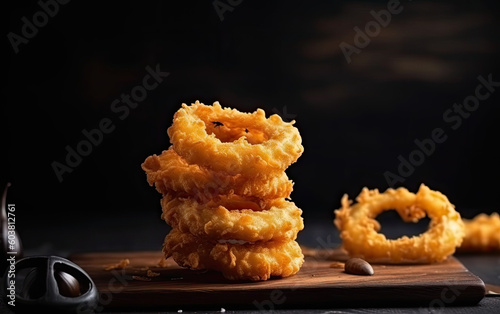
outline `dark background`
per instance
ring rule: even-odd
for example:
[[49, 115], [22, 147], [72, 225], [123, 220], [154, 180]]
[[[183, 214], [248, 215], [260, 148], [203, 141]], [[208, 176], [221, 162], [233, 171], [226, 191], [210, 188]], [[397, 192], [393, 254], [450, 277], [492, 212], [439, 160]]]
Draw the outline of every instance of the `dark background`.
[[[499, 142], [499, 90], [492, 93], [455, 131], [443, 118], [444, 112], [474, 93], [480, 75], [500, 82], [499, 61], [500, 42], [498, 12], [494, 1], [466, 1], [452, 2], [401, 1], [402, 11], [392, 16], [390, 22], [348, 63], [339, 46], [343, 42], [354, 45], [355, 27], [362, 29], [374, 19], [369, 11], [386, 9], [387, 1], [244, 1], [225, 12], [221, 20], [211, 1], [139, 1], [103, 2], [73, 1], [60, 6], [57, 14], [15, 53], [7, 37], [10, 32], [21, 34], [23, 15], [30, 19], [40, 8], [36, 1], [10, 1], [5, 4], [8, 24], [3, 39], [6, 53], [7, 83], [2, 86], [2, 154], [1, 183], [12, 182], [7, 201], [16, 204], [16, 225], [26, 248], [32, 251], [57, 251], [159, 248], [168, 228], [160, 218], [160, 195], [148, 184], [140, 165], [146, 157], [169, 147], [167, 132], [174, 113], [182, 104], [199, 100], [208, 105], [218, 100], [222, 105], [249, 112], [261, 107], [269, 114], [278, 113], [286, 120], [295, 119], [306, 151], [298, 161], [286, 170], [295, 183], [292, 199], [303, 211], [306, 227], [302, 233], [315, 240], [316, 231], [331, 227], [331, 235], [337, 236], [332, 223], [334, 209], [340, 207], [340, 198], [346, 192], [353, 199], [364, 186], [384, 190], [390, 186], [383, 174], [388, 171], [398, 175], [399, 156], [406, 158], [417, 149], [414, 140], [429, 138], [433, 129], [442, 128], [448, 136], [410, 175], [396, 185], [416, 191], [421, 183], [445, 194], [464, 217], [469, 218], [478, 213], [498, 211], [499, 163], [495, 150]], [[95, 129], [102, 118], [110, 118], [116, 128], [59, 183], [51, 165], [55, 161], [64, 163], [67, 144], [73, 148], [84, 138], [81, 131]], [[170, 75], [121, 121], [111, 109], [111, 103], [141, 83], [148, 65], [153, 68], [157, 65]]]

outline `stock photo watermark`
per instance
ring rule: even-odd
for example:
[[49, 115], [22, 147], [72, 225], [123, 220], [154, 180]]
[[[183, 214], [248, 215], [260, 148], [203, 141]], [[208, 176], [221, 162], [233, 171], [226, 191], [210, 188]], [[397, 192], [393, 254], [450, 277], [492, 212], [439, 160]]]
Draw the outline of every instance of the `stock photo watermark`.
[[116, 270], [111, 270], [112, 278], [108, 281], [107, 288], [107, 292], [99, 292], [99, 300], [97, 304], [93, 303], [81, 303], [77, 309], [75, 313], [95, 313], [103, 311], [105, 306], [109, 305], [112, 301], [114, 295], [122, 292], [125, 287], [129, 285], [129, 281], [133, 280], [132, 276], [126, 274], [125, 270], [123, 268], [120, 273]]
[[47, 25], [50, 19], [55, 17], [58, 13], [61, 5], [64, 5], [70, 2], [70, 0], [47, 0], [45, 1], [41, 0], [37, 2], [40, 9], [34, 13], [30, 19], [25, 16], [21, 17], [23, 24], [19, 32], [18, 33], [10, 32], [6, 35], [16, 55], [19, 51], [19, 47], [22, 43], [25, 45], [38, 34], [39, 30]]
[[236, 7], [240, 5], [243, 1], [244, 0], [216, 0], [212, 2], [213, 7], [219, 18], [221, 22], [224, 21], [224, 14], [227, 12], [233, 12]]
[[292, 113], [288, 112], [287, 105], [283, 106], [281, 111], [277, 108], [276, 107], [272, 109], [272, 112], [278, 115], [282, 118], [282, 120], [286, 122], [292, 122], [297, 115], [297, 114]]
[[366, 48], [371, 42], [371, 40], [379, 35], [382, 29], [387, 27], [390, 23], [393, 16], [401, 13], [404, 8], [399, 0], [389, 0], [385, 9], [379, 11], [371, 10], [370, 14], [373, 19], [367, 22], [362, 29], [356, 25], [353, 29], [355, 33], [352, 45], [344, 41], [339, 44], [339, 46], [348, 64], [352, 62], [351, 56], [354, 54], [359, 55], [365, 47]]
[[[50, 164], [60, 184], [64, 179], [64, 175], [70, 173], [81, 164], [83, 158], [89, 156], [97, 146], [103, 142], [105, 135], [112, 133], [117, 128], [112, 117], [104, 117], [98, 123], [97, 127], [89, 130], [85, 129], [81, 131], [82, 138], [79, 142], [72, 146], [68, 145], [65, 146], [66, 154], [64, 161], [62, 162], [55, 160]], [[129, 94], [122, 93], [119, 98], [113, 100], [110, 106], [111, 112], [116, 115], [119, 120], [123, 121], [129, 116], [132, 110], [138, 107], [140, 103], [144, 101], [148, 96], [148, 92], [157, 88], [170, 73], [161, 71], [159, 63], [153, 68], [148, 65], [145, 69], [147, 73], [143, 78], [141, 84], [132, 88]]]
[[419, 313], [441, 313], [445, 307], [450, 305], [456, 301], [457, 297], [459, 297], [466, 288], [466, 287], [452, 284], [452, 283], [447, 281], [443, 283], [447, 286], [441, 290], [439, 298], [433, 299], [426, 308], [419, 308]]
[[470, 117], [472, 113], [479, 109], [481, 101], [485, 101], [495, 92], [495, 88], [500, 86], [500, 81], [494, 81], [491, 73], [485, 77], [480, 75], [476, 78], [479, 82], [475, 88], [473, 93], [465, 97], [461, 103], [455, 103], [443, 112], [442, 119], [445, 124], [443, 127], [437, 127], [433, 129], [428, 137], [414, 140], [415, 149], [405, 156], [401, 155], [397, 156], [398, 164], [396, 172], [388, 171], [384, 172], [384, 177], [389, 186], [393, 187], [397, 184], [402, 183], [415, 172], [416, 168], [422, 165], [428, 157], [435, 153], [438, 144], [444, 143], [448, 138], [450, 130], [455, 131], [461, 127], [464, 121]]
[[8, 265], [6, 273], [8, 284], [6, 288], [6, 298], [8, 299], [7, 304], [12, 307], [15, 307], [16, 297], [15, 291], [16, 289], [16, 257], [18, 254], [17, 250], [19, 247], [16, 230], [16, 219], [15, 213], [16, 209], [16, 205], [8, 203], [6, 208], [7, 228], [7, 246], [8, 250], [5, 254], [9, 257], [6, 260]]

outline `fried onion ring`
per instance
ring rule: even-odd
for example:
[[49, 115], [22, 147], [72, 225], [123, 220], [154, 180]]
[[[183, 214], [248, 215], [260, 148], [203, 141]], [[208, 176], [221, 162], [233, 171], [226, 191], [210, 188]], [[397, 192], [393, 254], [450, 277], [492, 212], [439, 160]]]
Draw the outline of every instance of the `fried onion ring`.
[[[460, 246], [465, 233], [464, 226], [460, 215], [449, 201], [447, 197], [438, 191], [434, 191], [422, 184], [416, 194], [409, 192], [406, 188], [390, 189], [381, 194], [377, 189], [370, 190], [365, 187], [356, 199], [357, 203], [353, 205], [346, 194], [342, 197], [341, 208], [335, 211], [336, 217], [334, 221], [335, 226], [339, 229], [343, 247], [351, 257], [359, 257], [372, 262], [407, 263], [429, 263], [442, 261], [455, 252], [456, 248]], [[419, 236], [408, 237], [404, 236], [395, 240], [388, 240], [383, 234], [379, 233], [380, 225], [374, 218], [383, 211], [395, 209], [405, 221], [411, 221], [415, 222], [426, 215], [431, 219], [428, 230]]]
[[273, 276], [288, 277], [298, 272], [305, 260], [297, 241], [270, 241], [242, 244], [226, 242], [222, 243], [217, 241], [207, 240], [197, 237], [189, 233], [183, 233], [176, 229], [172, 229], [165, 239], [163, 246], [163, 251], [166, 257], [171, 257], [182, 267], [187, 267], [194, 270], [213, 270], [221, 272], [226, 279], [233, 280], [249, 280], [253, 281], [266, 280]]
[[189, 164], [171, 148], [162, 152], [159, 156], [155, 154], [146, 158], [141, 166], [147, 175], [147, 180], [150, 185], [156, 187], [157, 191], [164, 195], [170, 192], [180, 193], [194, 196], [200, 199], [208, 199], [215, 195], [232, 193], [244, 196], [252, 196], [262, 198], [288, 198], [293, 189], [293, 181], [289, 180], [285, 172], [269, 173], [265, 176], [258, 178], [245, 178], [241, 174], [230, 176], [220, 172], [213, 171], [195, 164]]
[[462, 245], [457, 249], [461, 252], [496, 252], [500, 251], [500, 215], [495, 212], [490, 215], [483, 213], [477, 215], [472, 219], [463, 219], [465, 226], [465, 235]]
[[304, 228], [302, 212], [293, 202], [282, 199], [276, 199], [257, 202], [234, 195], [217, 197], [205, 203], [200, 203], [191, 198], [184, 198], [168, 195], [163, 197], [161, 202], [163, 213], [162, 218], [171, 226], [183, 232], [189, 232], [196, 236], [214, 239], [234, 239], [252, 242], [274, 240], [295, 240], [298, 232]]
[[296, 121], [284, 122], [279, 115], [272, 115], [267, 119], [265, 113], [261, 108], [252, 113], [245, 113], [229, 108], [224, 108], [216, 101], [211, 107], [197, 101], [189, 106], [185, 104], [174, 114], [173, 124], [166, 130], [175, 151], [191, 164], [197, 164], [218, 171], [222, 171], [232, 175], [240, 174], [246, 177], [255, 177], [270, 172], [283, 171], [300, 157], [303, 152], [302, 140], [298, 130], [293, 125]]

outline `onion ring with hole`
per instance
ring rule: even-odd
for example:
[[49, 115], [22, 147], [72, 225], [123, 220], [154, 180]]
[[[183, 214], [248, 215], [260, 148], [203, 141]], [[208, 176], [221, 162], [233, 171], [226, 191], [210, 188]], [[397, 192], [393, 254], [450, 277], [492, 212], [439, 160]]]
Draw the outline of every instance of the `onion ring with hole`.
[[196, 236], [213, 239], [234, 239], [252, 242], [274, 240], [295, 240], [298, 232], [304, 229], [302, 211], [293, 202], [282, 199], [264, 200], [266, 201], [251, 200], [235, 195], [217, 197], [205, 203], [201, 203], [191, 198], [185, 198], [168, 195], [162, 198], [161, 203], [163, 212], [162, 217], [169, 225], [183, 232], [189, 232]]
[[490, 215], [482, 212], [471, 219], [463, 219], [465, 226], [465, 236], [461, 245], [457, 250], [461, 252], [496, 252], [500, 251], [500, 216], [496, 211]]
[[[422, 183], [416, 194], [409, 192], [406, 188], [390, 189], [381, 194], [377, 189], [371, 190], [364, 188], [357, 198], [357, 203], [353, 205], [346, 194], [342, 198], [342, 207], [335, 211], [334, 225], [339, 229], [343, 247], [351, 257], [359, 257], [372, 262], [407, 263], [429, 263], [442, 261], [455, 252], [456, 248], [460, 246], [465, 233], [464, 226], [460, 215], [449, 201], [446, 196], [439, 192], [430, 189]], [[404, 236], [395, 240], [388, 240], [383, 234], [379, 233], [380, 225], [374, 218], [383, 211], [395, 209], [405, 221], [411, 221], [415, 222], [426, 215], [431, 219], [428, 230], [419, 236], [408, 237]]]
[[232, 175], [240, 174], [246, 177], [255, 177], [270, 172], [283, 171], [300, 157], [303, 152], [302, 140], [298, 130], [293, 125], [296, 121], [285, 122], [277, 115], [272, 115], [267, 119], [265, 113], [261, 108], [252, 113], [243, 113], [235, 109], [223, 108], [217, 101], [210, 107], [197, 101], [189, 106], [185, 104], [174, 114], [173, 124], [167, 130], [171, 142], [175, 151], [191, 164], [197, 164], [218, 171], [222, 171]]
[[197, 237], [189, 233], [183, 233], [176, 229], [172, 229], [165, 239], [162, 250], [167, 258], [171, 256], [182, 267], [187, 267], [194, 270], [213, 270], [221, 272], [226, 279], [233, 280], [249, 280], [253, 281], [266, 280], [273, 276], [288, 277], [298, 272], [304, 261], [304, 257], [297, 242], [292, 240], [286, 241], [269, 241], [243, 244], [226, 242], [222, 243], [212, 240], [208, 240]]
[[293, 189], [293, 181], [289, 180], [287, 176], [284, 172], [274, 173], [267, 173], [267, 175], [259, 178], [246, 178], [239, 174], [238, 175], [230, 176], [220, 172], [216, 172], [194, 164], [189, 164], [171, 148], [163, 151], [159, 156], [155, 154], [146, 158], [141, 167], [146, 172], [148, 183], [152, 186], [154, 185], [159, 192], [164, 195], [172, 192], [194, 196], [199, 199], [209, 199], [216, 195], [233, 193], [239, 195], [246, 196], [250, 196], [269, 199], [280, 198], [288, 198]]

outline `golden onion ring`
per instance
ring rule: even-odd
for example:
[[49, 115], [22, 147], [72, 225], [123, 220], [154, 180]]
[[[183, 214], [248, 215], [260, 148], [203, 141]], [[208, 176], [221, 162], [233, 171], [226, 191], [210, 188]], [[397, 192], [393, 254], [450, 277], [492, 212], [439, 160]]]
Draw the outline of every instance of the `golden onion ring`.
[[162, 152], [159, 156], [155, 154], [147, 157], [141, 166], [146, 173], [148, 183], [152, 186], [154, 185], [159, 192], [164, 195], [173, 192], [177, 194], [186, 194], [202, 200], [211, 198], [220, 194], [228, 194], [232, 193], [244, 196], [250, 196], [262, 198], [288, 198], [293, 189], [293, 181], [289, 180], [287, 176], [284, 172], [274, 173], [270, 173], [258, 178], [246, 178], [239, 174], [238, 175], [230, 176], [220, 172], [216, 172], [194, 164], [189, 164], [171, 148]]
[[232, 280], [249, 280], [253, 281], [266, 280], [273, 276], [288, 277], [298, 272], [304, 261], [304, 257], [298, 243], [292, 240], [286, 241], [270, 241], [242, 244], [226, 242], [222, 243], [214, 240], [208, 240], [197, 237], [189, 233], [183, 233], [176, 229], [172, 229], [165, 239], [162, 250], [167, 258], [172, 256], [178, 265], [195, 270], [213, 270], [221, 272], [225, 278]]
[[[356, 199], [357, 203], [353, 205], [346, 194], [342, 197], [341, 208], [335, 211], [334, 225], [339, 229], [343, 247], [351, 257], [359, 257], [371, 262], [414, 263], [422, 262], [424, 263], [439, 262], [444, 260], [455, 252], [456, 248], [460, 246], [465, 233], [464, 226], [460, 215], [449, 201], [447, 197], [438, 191], [434, 191], [422, 184], [416, 194], [409, 192], [406, 188], [390, 189], [381, 194], [377, 189], [371, 191], [365, 187]], [[426, 215], [431, 219], [428, 230], [419, 236], [409, 237], [405, 236], [394, 240], [388, 240], [383, 234], [379, 233], [380, 225], [374, 218], [383, 211], [395, 209], [405, 221], [411, 221], [415, 222]]]
[[496, 252], [500, 251], [500, 216], [496, 211], [490, 215], [483, 213], [478, 214], [472, 219], [463, 219], [465, 226], [465, 236], [461, 245], [458, 249], [461, 252]]
[[230, 175], [240, 174], [246, 177], [255, 177], [270, 172], [282, 171], [297, 160], [303, 152], [302, 140], [298, 130], [293, 125], [295, 121], [286, 123], [277, 115], [271, 115], [268, 119], [262, 109], [258, 109], [253, 113], [244, 113], [234, 109], [224, 108], [216, 101], [211, 107], [197, 101], [189, 106], [185, 104], [174, 114], [173, 124], [169, 127], [167, 131], [174, 150], [191, 164], [197, 164], [218, 171], [223, 171]]
[[162, 198], [161, 203], [163, 212], [162, 217], [169, 225], [183, 232], [189, 232], [196, 236], [214, 239], [233, 239], [252, 242], [257, 241], [280, 240], [295, 240], [298, 232], [304, 228], [302, 212], [293, 202], [282, 199], [276, 199], [257, 202], [234, 195], [217, 197], [205, 203], [201, 203], [191, 198], [178, 197], [167, 195]]

